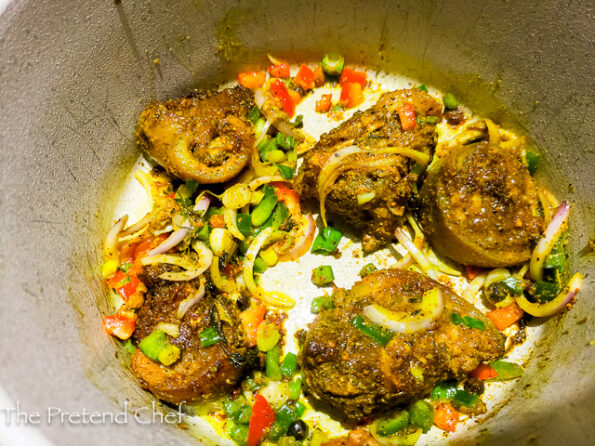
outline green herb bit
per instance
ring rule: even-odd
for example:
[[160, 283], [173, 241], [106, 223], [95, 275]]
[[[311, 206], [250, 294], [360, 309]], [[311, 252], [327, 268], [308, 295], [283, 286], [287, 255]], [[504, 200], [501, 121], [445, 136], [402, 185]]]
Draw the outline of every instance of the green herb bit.
[[534, 175], [541, 163], [541, 155], [538, 153], [531, 151], [526, 151], [525, 158], [528, 170], [531, 175]]
[[237, 214], [236, 221], [237, 226], [239, 231], [246, 237], [250, 236], [251, 230], [251, 216], [250, 214], [246, 214], [240, 213], [241, 214]]
[[283, 431], [283, 436], [287, 430], [290, 424], [294, 421], [299, 418], [299, 416], [296, 410], [288, 404], [285, 404], [278, 410], [275, 417], [275, 421], [280, 425]]
[[334, 304], [333, 300], [331, 296], [325, 296], [320, 296], [313, 299], [311, 305], [311, 311], [313, 314], [317, 314], [324, 310], [334, 308]]
[[409, 420], [411, 424], [418, 427], [422, 429], [424, 433], [429, 431], [433, 424], [434, 414], [434, 410], [432, 405], [423, 400], [419, 400], [410, 407], [409, 412]]
[[248, 424], [250, 420], [252, 413], [252, 407], [249, 405], [245, 405], [240, 408], [240, 409], [234, 418], [234, 421], [241, 424]]
[[294, 174], [293, 169], [290, 167], [280, 164], [276, 163], [275, 165], [278, 169], [280, 172], [282, 177], [286, 179], [292, 179]]
[[343, 235], [342, 232], [329, 226], [327, 226], [319, 232], [313, 243], [311, 251], [312, 253], [325, 255], [332, 254], [338, 246]]
[[275, 138], [264, 138], [257, 146], [261, 160], [264, 162], [268, 162], [268, 153], [273, 151], [278, 150]]
[[440, 118], [436, 116], [426, 116], [424, 117], [418, 117], [417, 120], [418, 124], [422, 125], [427, 123], [428, 124], [437, 124], [440, 120]]
[[319, 287], [328, 285], [332, 283], [335, 278], [333, 272], [332, 267], [328, 265], [323, 265], [314, 269], [312, 273], [312, 282]]
[[275, 139], [276, 145], [280, 148], [286, 151], [288, 151], [292, 150], [295, 146], [295, 140], [293, 136], [287, 136], [280, 132], [276, 135]]
[[363, 334], [369, 337], [381, 345], [386, 346], [394, 336], [393, 332], [372, 322], [365, 318], [361, 315], [357, 315], [351, 319], [350, 323], [356, 328], [360, 330]]
[[208, 347], [216, 344], [223, 340], [218, 331], [214, 327], [210, 327], [200, 332], [199, 336], [201, 343], [201, 347]]
[[517, 278], [513, 276], [511, 276], [501, 281], [503, 285], [505, 285], [508, 290], [509, 290], [516, 295], [521, 295], [523, 292], [522, 282]]
[[428, 91], [428, 89], [426, 85], [424, 84], [422, 84], [417, 87], [418, 90], [423, 91], [427, 93]]
[[452, 93], [447, 93], [443, 98], [443, 102], [446, 108], [449, 109], [455, 109], [459, 106], [459, 102]]
[[468, 327], [477, 329], [481, 330], [485, 330], [485, 326], [484, 322], [478, 319], [473, 318], [466, 316], [462, 317], [458, 312], [453, 312], [450, 317], [451, 321], [456, 325], [464, 325]]
[[280, 367], [282, 375], [287, 378], [290, 378], [294, 374], [297, 369], [297, 356], [293, 353], [289, 352], [291, 353], [287, 353]]
[[122, 264], [119, 268], [121, 271], [125, 273], [128, 272], [132, 265], [131, 261], [126, 263]]
[[361, 268], [359, 275], [363, 278], [371, 274], [377, 270], [376, 266], [372, 263], [370, 263]]
[[344, 57], [338, 54], [334, 53], [328, 53], [324, 55], [321, 63], [322, 67], [324, 73], [331, 76], [338, 76], [342, 73], [344, 66]]
[[262, 116], [260, 111], [258, 107], [256, 106], [255, 106], [251, 108], [248, 114], [248, 117], [252, 123], [256, 124], [256, 123], [261, 117]]
[[127, 352], [131, 354], [133, 354], [136, 350], [137, 347], [134, 345], [130, 339], [129, 339], [124, 342], [124, 347]]
[[279, 380], [282, 378], [282, 374], [281, 369], [279, 364], [280, 356], [280, 348], [278, 344], [270, 350], [266, 352], [265, 368], [265, 372], [266, 376], [274, 380]]
[[232, 418], [236, 417], [239, 413], [242, 407], [247, 404], [246, 399], [242, 396], [238, 396], [240, 397], [234, 399], [228, 398], [223, 402], [223, 406], [225, 413], [228, 418]]
[[535, 289], [534, 296], [537, 301], [541, 303], [549, 302], [555, 298], [558, 294], [560, 288], [558, 283], [546, 281], [538, 281]]
[[379, 420], [376, 425], [376, 429], [377, 433], [381, 436], [389, 436], [394, 434], [406, 428], [409, 424], [409, 412], [406, 410], [404, 410], [393, 418], [389, 419]]
[[303, 126], [303, 115], [297, 115], [293, 121], [290, 121], [290, 124], [294, 127], [298, 128], [302, 128]]

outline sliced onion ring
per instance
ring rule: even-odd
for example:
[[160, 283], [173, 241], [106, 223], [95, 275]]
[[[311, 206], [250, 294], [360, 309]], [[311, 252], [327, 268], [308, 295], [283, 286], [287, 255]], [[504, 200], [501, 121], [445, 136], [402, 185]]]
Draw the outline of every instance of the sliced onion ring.
[[155, 248], [147, 253], [147, 256], [152, 256], [165, 253], [173, 248], [183, 241], [190, 231], [189, 229], [185, 228], [180, 228], [172, 233], [168, 238]]
[[141, 259], [141, 264], [146, 266], [147, 265], [164, 263], [178, 266], [186, 270], [181, 272], [168, 272], [162, 273], [159, 277], [165, 280], [176, 281], [188, 281], [197, 277], [205, 271], [210, 266], [208, 265], [199, 267], [192, 262], [178, 256], [162, 254], [151, 256], [146, 256]]
[[245, 236], [241, 233], [237, 225], [237, 213], [234, 209], [224, 208], [223, 213], [225, 223], [227, 227], [234, 237], [240, 240], [244, 240]]
[[197, 303], [204, 297], [205, 293], [205, 285], [206, 281], [204, 276], [200, 276], [200, 286], [196, 293], [180, 302], [177, 311], [177, 318], [182, 319], [188, 310]]
[[400, 333], [410, 333], [420, 331], [428, 328], [434, 320], [440, 316], [444, 308], [444, 298], [442, 293], [439, 288], [434, 288], [424, 293], [420, 307], [422, 311], [414, 316], [411, 313], [402, 311], [397, 312], [386, 309], [378, 305], [374, 304], [366, 306], [363, 310], [363, 314], [374, 323], [381, 325], [392, 331]]
[[316, 226], [314, 219], [311, 214], [302, 217], [302, 222], [301, 226], [303, 233], [302, 237], [296, 241], [292, 249], [288, 253], [281, 256], [279, 260], [284, 261], [294, 260], [305, 254], [311, 247], [314, 237]]
[[421, 250], [416, 247], [409, 237], [409, 235], [401, 228], [395, 228], [395, 235], [398, 240], [403, 246], [410, 254], [415, 260], [423, 271], [430, 277], [435, 280], [437, 280], [437, 274], [432, 264]]
[[125, 215], [116, 222], [108, 232], [105, 239], [104, 244], [104, 256], [106, 260], [115, 260], [119, 265], [118, 244], [119, 238], [122, 231], [126, 224], [128, 219], [128, 215]]
[[582, 275], [577, 272], [571, 279], [558, 296], [548, 303], [541, 304], [528, 301], [524, 296], [517, 296], [516, 301], [520, 308], [527, 313], [536, 317], [548, 317], [563, 311], [576, 295], [579, 291], [582, 285]]
[[530, 262], [530, 276], [535, 282], [543, 279], [543, 265], [546, 257], [551, 252], [560, 236], [566, 228], [570, 209], [570, 205], [568, 201], [563, 201], [542, 236], [532, 254]]

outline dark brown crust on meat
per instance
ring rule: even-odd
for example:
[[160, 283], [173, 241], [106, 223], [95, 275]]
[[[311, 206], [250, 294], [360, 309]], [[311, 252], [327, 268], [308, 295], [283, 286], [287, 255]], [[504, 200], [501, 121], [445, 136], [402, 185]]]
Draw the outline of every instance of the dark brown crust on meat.
[[[504, 337], [481, 312], [444, 286], [421, 274], [393, 269], [388, 269], [371, 274], [355, 285], [350, 291], [340, 290], [334, 293], [335, 309], [321, 312], [310, 326], [300, 359], [309, 393], [316, 398], [342, 410], [348, 418], [359, 420], [379, 410], [387, 409], [426, 396], [438, 381], [450, 378], [463, 378], [481, 362], [496, 359], [504, 353]], [[406, 334], [396, 334], [392, 341], [384, 348], [350, 324], [350, 320], [356, 315], [362, 313], [364, 307], [373, 303], [395, 311], [414, 311], [423, 293], [435, 287], [441, 288], [445, 301], [445, 308], [442, 314], [427, 330]], [[485, 330], [472, 329], [464, 325], [454, 325], [449, 318], [453, 311], [481, 320], [486, 326]], [[412, 365], [423, 370], [423, 380], [416, 379], [411, 370]]]
[[136, 131], [137, 143], [153, 158], [171, 174], [182, 179], [193, 179], [200, 183], [218, 183], [228, 181], [240, 172], [247, 164], [253, 149], [254, 141], [253, 126], [246, 117], [249, 111], [254, 105], [252, 91], [241, 86], [230, 89], [226, 89], [220, 92], [210, 92], [198, 91], [187, 97], [163, 102], [151, 102], [140, 116]]
[[[365, 154], [349, 156], [349, 160], [361, 165], [356, 168], [348, 170], [337, 179], [326, 199], [326, 206], [329, 213], [340, 216], [353, 226], [363, 231], [363, 249], [368, 252], [377, 249], [393, 238], [394, 229], [400, 224], [404, 211], [404, 206], [412, 194], [412, 185], [418, 181], [418, 175], [410, 171], [415, 163], [411, 159], [398, 155], [376, 155]], [[317, 182], [320, 171], [331, 155], [342, 148], [353, 145], [363, 148], [408, 147], [431, 155], [436, 142], [434, 125], [423, 124], [410, 131], [402, 131], [397, 109], [405, 103], [412, 103], [418, 117], [441, 115], [441, 105], [426, 93], [416, 89], [399, 90], [382, 95], [377, 104], [366, 111], [356, 113], [338, 127], [323, 135], [313, 149], [304, 156], [304, 160], [294, 183], [295, 189], [302, 198], [317, 198]], [[389, 167], [366, 167], [370, 162], [383, 158], [395, 160]], [[374, 192], [376, 197], [361, 206], [357, 201], [357, 194]]]
[[520, 161], [521, 155], [513, 150], [490, 146], [486, 141], [481, 143], [458, 147], [449, 153], [438, 170], [428, 175], [421, 190], [422, 203], [421, 220], [423, 229], [435, 249], [441, 254], [463, 264], [485, 267], [510, 266], [530, 260], [533, 242], [543, 230], [543, 219], [537, 213], [538, 203], [535, 184], [524, 164]]
[[[137, 327], [133, 335], [133, 342], [138, 343], [155, 329], [160, 322], [179, 323], [180, 335], [176, 338], [170, 338], [170, 342], [180, 348], [182, 353], [180, 360], [168, 367], [148, 359], [138, 348], [132, 357], [131, 369], [139, 379], [143, 387], [149, 390], [159, 398], [173, 404], [198, 402], [215, 398], [229, 392], [243, 375], [243, 367], [235, 367], [230, 360], [230, 355], [243, 355], [246, 351], [239, 326], [239, 315], [235, 305], [224, 298], [207, 293], [204, 298], [187, 312], [181, 321], [177, 319], [176, 312], [180, 302], [195, 292], [199, 286], [198, 280], [187, 282], [170, 282], [159, 279], [158, 275], [165, 270], [163, 266], [146, 266], [139, 278], [148, 285], [149, 290], [145, 297], [145, 301], [138, 311], [138, 320]], [[199, 332], [212, 325], [213, 317], [218, 318], [226, 340], [225, 344], [217, 344], [205, 348], [200, 345]], [[225, 319], [218, 316], [221, 310], [226, 313]]]

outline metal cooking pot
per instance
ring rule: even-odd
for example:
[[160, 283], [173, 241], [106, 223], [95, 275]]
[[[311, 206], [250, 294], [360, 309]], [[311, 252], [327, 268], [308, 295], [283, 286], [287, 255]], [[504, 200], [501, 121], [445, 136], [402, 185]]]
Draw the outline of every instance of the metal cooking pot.
[[[67, 445], [195, 444], [191, 435], [170, 420], [145, 424], [151, 414], [171, 414], [170, 408], [151, 407], [152, 397], [140, 389], [124, 365], [120, 347], [101, 330], [101, 315], [109, 311], [98, 274], [102, 238], [112, 221], [115, 197], [137, 153], [132, 132], [138, 115], [151, 98], [171, 98], [197, 86], [215, 86], [251, 64], [263, 65], [265, 52], [301, 59], [318, 58], [328, 50], [338, 50], [350, 61], [406, 75], [454, 93], [477, 112], [527, 133], [550, 160], [541, 174], [559, 196], [568, 197], [575, 205], [572, 216], [571, 247], [573, 268], [588, 274], [575, 307], [569, 314], [546, 321], [547, 333], [540, 341], [509, 403], [472, 429], [449, 439], [454, 444], [595, 444], [595, 405], [593, 305], [593, 254], [585, 248], [594, 231], [594, 123], [593, 4], [588, 1], [383, 1], [277, 1], [137, 0], [81, 2], [50, 0], [0, 0], [0, 207], [2, 256], [0, 260], [0, 442], [4, 445], [60, 444]], [[127, 422], [115, 420], [84, 422], [84, 411], [102, 414], [128, 414]], [[138, 420], [131, 415], [138, 407], [147, 409]], [[206, 439], [208, 431], [199, 429], [197, 435]]]

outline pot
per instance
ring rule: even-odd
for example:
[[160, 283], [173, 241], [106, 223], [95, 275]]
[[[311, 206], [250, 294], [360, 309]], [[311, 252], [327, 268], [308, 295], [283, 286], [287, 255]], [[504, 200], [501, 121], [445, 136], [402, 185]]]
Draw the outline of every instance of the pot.
[[[4, 445], [58, 444], [63, 445], [197, 444], [190, 431], [178, 428], [175, 413], [141, 390], [125, 365], [122, 349], [102, 331], [101, 316], [111, 311], [100, 280], [101, 240], [112, 222], [116, 197], [138, 153], [132, 133], [141, 109], [151, 100], [176, 97], [197, 86], [210, 87], [233, 78], [238, 71], [263, 64], [266, 52], [299, 60], [316, 59], [331, 49], [343, 53], [350, 62], [406, 75], [454, 94], [478, 113], [527, 134], [548, 158], [541, 176], [558, 196], [568, 197], [574, 204], [571, 232], [572, 267], [588, 277], [571, 313], [545, 321], [546, 334], [541, 338], [507, 405], [491, 413], [481, 424], [450, 439], [453, 444], [595, 444], [595, 381], [593, 377], [593, 253], [586, 247], [595, 230], [593, 156], [595, 109], [593, 102], [593, 27], [591, 1], [496, 2], [408, 0], [371, 3], [353, 0], [319, 2], [180, 0], [173, 2], [131, 0], [78, 3], [55, 0], [0, 1], [0, 148], [1, 257], [0, 262], [0, 442]], [[209, 428], [200, 425], [194, 434], [209, 444]]]

